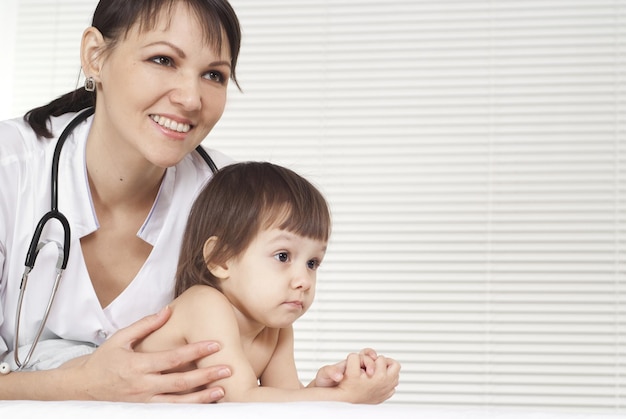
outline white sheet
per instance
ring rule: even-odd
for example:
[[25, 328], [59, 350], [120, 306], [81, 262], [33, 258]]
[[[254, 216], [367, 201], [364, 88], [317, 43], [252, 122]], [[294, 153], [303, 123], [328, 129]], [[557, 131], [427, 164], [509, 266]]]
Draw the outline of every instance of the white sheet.
[[215, 405], [138, 404], [128, 403], [90, 402], [68, 401], [62, 402], [0, 401], [0, 419], [15, 419], [26, 418], [33, 419], [68, 418], [105, 419], [140, 419], [144, 418], [157, 419], [197, 418], [208, 419], [230, 419], [253, 418], [290, 419], [344, 419], [348, 418], [367, 419], [507, 419], [626, 419], [626, 413], [576, 413], [565, 411], [544, 411], [535, 409], [475, 408], [441, 408], [387, 403], [379, 405], [354, 405], [345, 403], [325, 402], [273, 403], [230, 403]]

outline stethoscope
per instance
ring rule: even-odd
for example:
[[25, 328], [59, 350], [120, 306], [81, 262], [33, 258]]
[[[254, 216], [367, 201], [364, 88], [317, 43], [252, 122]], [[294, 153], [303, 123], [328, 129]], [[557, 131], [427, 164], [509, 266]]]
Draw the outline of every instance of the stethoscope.
[[[25, 269], [21, 279], [15, 326], [14, 360], [17, 367], [16, 372], [27, 367], [44, 330], [59, 284], [68, 261], [70, 249], [70, 226], [68, 220], [58, 209], [58, 174], [61, 150], [67, 138], [79, 124], [83, 122], [94, 113], [94, 108], [90, 107], [81, 111], [69, 122], [60, 135], [54, 150], [52, 162], [51, 189], [51, 210], [44, 215], [38, 222], [28, 249], [25, 262]], [[52, 290], [40, 325], [37, 331], [35, 338], [28, 351], [24, 360], [19, 360], [18, 347], [22, 305], [29, 274], [33, 270], [38, 253], [45, 246], [51, 243], [57, 244], [58, 254], [56, 269], [56, 275]], [[47, 223], [52, 220], [57, 220], [63, 228], [63, 243], [53, 240], [41, 240], [42, 231]], [[219, 170], [204, 148], [199, 145], [196, 149], [214, 174]], [[4, 362], [0, 369], [0, 373], [8, 373], [7, 366]]]

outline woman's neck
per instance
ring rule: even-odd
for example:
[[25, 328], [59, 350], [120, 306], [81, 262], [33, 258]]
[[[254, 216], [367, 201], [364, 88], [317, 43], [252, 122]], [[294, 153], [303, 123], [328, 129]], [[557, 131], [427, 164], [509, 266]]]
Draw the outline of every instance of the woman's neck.
[[97, 210], [98, 204], [112, 208], [151, 208], [157, 194], [166, 169], [155, 166], [131, 150], [126, 150], [117, 144], [112, 143], [94, 133], [90, 133], [86, 145], [86, 163], [88, 176], [93, 199]]

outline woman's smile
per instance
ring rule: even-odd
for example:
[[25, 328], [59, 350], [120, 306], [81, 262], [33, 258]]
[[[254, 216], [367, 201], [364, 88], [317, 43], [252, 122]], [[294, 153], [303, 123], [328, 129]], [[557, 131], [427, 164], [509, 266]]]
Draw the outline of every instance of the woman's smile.
[[150, 115], [151, 119], [161, 126], [169, 130], [178, 132], [179, 133], [185, 133], [189, 132], [192, 127], [190, 124], [182, 122], [177, 122], [174, 120], [164, 116], [158, 115]]

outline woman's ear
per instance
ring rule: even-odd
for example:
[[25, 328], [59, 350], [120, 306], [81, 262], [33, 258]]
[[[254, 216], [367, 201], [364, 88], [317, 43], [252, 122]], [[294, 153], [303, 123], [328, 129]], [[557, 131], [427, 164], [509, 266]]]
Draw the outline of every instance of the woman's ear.
[[103, 52], [105, 49], [106, 43], [103, 36], [99, 30], [94, 27], [88, 27], [83, 33], [81, 44], [81, 66], [86, 77], [92, 77], [96, 82], [100, 82], [100, 74], [103, 63]]
[[229, 269], [227, 263], [216, 263], [212, 262], [213, 252], [217, 243], [218, 239], [216, 236], [212, 236], [204, 242], [203, 250], [203, 257], [207, 266], [207, 268], [211, 274], [217, 278], [222, 279], [227, 279], [229, 276]]

